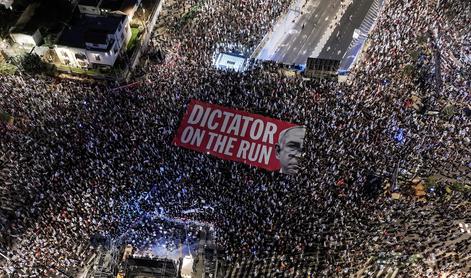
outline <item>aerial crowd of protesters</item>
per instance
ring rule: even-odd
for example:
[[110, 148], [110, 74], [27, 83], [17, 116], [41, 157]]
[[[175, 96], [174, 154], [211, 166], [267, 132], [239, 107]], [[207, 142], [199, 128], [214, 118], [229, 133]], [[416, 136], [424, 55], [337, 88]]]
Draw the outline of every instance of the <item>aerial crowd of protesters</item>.
[[[149, 60], [141, 69], [140, 87], [113, 91], [112, 84], [53, 79], [45, 76], [0, 76], [0, 110], [15, 116], [14, 124], [0, 123], [0, 276], [25, 277], [61, 277], [59, 269], [74, 270], [81, 268], [94, 250], [89, 243], [91, 237], [100, 234], [116, 238], [133, 229], [141, 238], [130, 237], [126, 244], [141, 240], [147, 248], [168, 226], [145, 218], [146, 225], [135, 223], [151, 212], [173, 219], [189, 219], [213, 225], [217, 232], [216, 242], [227, 262], [240, 266], [250, 260], [253, 274], [268, 277], [282, 273], [302, 277], [309, 273], [317, 277], [347, 277], [362, 270], [368, 275], [370, 259], [392, 254], [400, 276], [405, 277], [465, 277], [470, 270], [466, 257], [471, 251], [459, 232], [458, 221], [470, 221], [469, 193], [454, 191], [447, 195], [442, 190], [424, 202], [417, 202], [410, 198], [395, 200], [383, 192], [383, 185], [395, 185], [395, 169], [424, 178], [438, 173], [446, 179], [465, 184], [470, 180], [470, 44], [470, 2], [454, 0], [444, 1], [439, 7], [424, 0], [389, 0], [369, 37], [369, 45], [346, 83], [327, 81], [308, 81], [283, 75], [275, 63], [257, 63], [247, 72], [218, 71], [212, 64], [212, 56], [218, 45], [241, 45], [253, 50], [290, 4], [288, 0], [252, 0], [208, 1], [184, 0], [164, 5], [162, 17], [149, 48], [160, 49], [164, 55], [162, 61]], [[172, 140], [191, 98], [288, 121], [306, 126], [304, 166], [297, 175], [282, 175], [173, 146]], [[371, 177], [381, 177], [380, 194], [372, 194], [364, 188]], [[201, 9], [192, 18], [182, 17], [195, 4]], [[441, 57], [441, 76], [436, 76], [437, 54]], [[411, 257], [418, 255], [426, 259], [413, 263]], [[317, 252], [319, 258], [315, 260], [308, 254]]]

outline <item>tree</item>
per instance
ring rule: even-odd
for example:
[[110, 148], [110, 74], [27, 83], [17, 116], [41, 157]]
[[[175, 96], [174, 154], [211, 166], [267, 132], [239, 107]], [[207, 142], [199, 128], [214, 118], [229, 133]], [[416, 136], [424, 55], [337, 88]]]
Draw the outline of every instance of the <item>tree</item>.
[[16, 73], [17, 69], [17, 67], [11, 64], [4, 62], [0, 62], [0, 74], [8, 75], [12, 75]]
[[30, 54], [26, 54], [20, 58], [20, 68], [26, 72], [33, 74], [41, 74], [54, 75], [56, 71], [56, 70], [55, 66], [47, 63], [43, 61], [40, 56], [34, 53], [28, 53]]
[[403, 74], [408, 77], [412, 78], [414, 74], [415, 70], [415, 67], [413, 65], [409, 64], [408, 64], [403, 67]]

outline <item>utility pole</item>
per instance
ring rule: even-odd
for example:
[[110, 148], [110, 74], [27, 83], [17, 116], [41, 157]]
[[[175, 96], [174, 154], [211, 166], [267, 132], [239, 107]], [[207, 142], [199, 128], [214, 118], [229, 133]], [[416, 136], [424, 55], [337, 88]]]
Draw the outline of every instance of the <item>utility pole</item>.
[[0, 252], [0, 255], [6, 259], [7, 261], [11, 261], [10, 260], [7, 256]]
[[391, 181], [391, 185], [390, 192], [392, 193], [396, 192], [400, 190], [400, 187], [397, 180], [398, 178], [401, 161], [400, 160], [396, 163], [392, 176]]
[[[441, 90], [442, 85], [441, 72], [441, 63], [440, 42], [440, 36], [441, 32], [439, 23], [438, 22], [435, 32], [435, 70], [436, 88], [436, 92], [437, 98]], [[437, 0], [436, 6], [436, 10], [437, 14], [440, 14], [441, 4], [441, 0]]]
[[441, 62], [440, 41], [440, 26], [438, 25], [435, 31], [435, 71], [436, 87], [436, 91], [437, 97], [441, 91], [442, 84], [441, 73]]

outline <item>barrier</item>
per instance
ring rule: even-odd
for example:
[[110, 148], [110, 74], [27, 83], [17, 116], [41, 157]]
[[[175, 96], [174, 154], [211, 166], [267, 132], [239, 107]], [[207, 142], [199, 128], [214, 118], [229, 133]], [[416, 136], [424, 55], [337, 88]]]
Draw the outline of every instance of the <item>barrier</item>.
[[348, 75], [352, 68], [358, 60], [367, 40], [369, 32], [373, 30], [378, 18], [382, 11], [386, 0], [375, 0], [371, 6], [364, 20], [358, 29], [354, 33], [354, 38], [351, 43], [347, 51], [343, 57], [338, 70], [338, 75], [341, 76]]

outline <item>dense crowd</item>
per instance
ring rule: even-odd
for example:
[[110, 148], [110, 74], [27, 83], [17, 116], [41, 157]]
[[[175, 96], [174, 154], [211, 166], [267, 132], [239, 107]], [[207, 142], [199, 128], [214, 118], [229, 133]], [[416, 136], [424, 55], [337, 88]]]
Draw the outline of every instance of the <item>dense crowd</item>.
[[[150, 43], [166, 52], [162, 63], [150, 62], [142, 70], [146, 73], [137, 89], [110, 90], [111, 84], [81, 82], [22, 75], [0, 76], [0, 110], [15, 116], [14, 126], [0, 125], [0, 254], [0, 276], [9, 273], [21, 277], [49, 277], [80, 268], [94, 251], [88, 242], [97, 233], [150, 249], [155, 239], [173, 231], [160, 217], [198, 221], [214, 225], [218, 236], [216, 240], [227, 262], [237, 264], [249, 258], [272, 273], [316, 273], [321, 277], [346, 277], [368, 266], [369, 259], [387, 254], [400, 254], [393, 261], [401, 264], [399, 275], [438, 277], [445, 272], [464, 278], [469, 267], [464, 259], [471, 249], [455, 239], [459, 221], [470, 222], [469, 193], [454, 192], [452, 196], [430, 199], [425, 205], [405, 198], [397, 200], [365, 190], [365, 184], [376, 175], [387, 184], [394, 184], [396, 168], [425, 177], [436, 173], [463, 183], [468, 182], [471, 164], [469, 104], [470, 100], [469, 17], [471, 5], [468, 1], [444, 1], [439, 9], [428, 1], [389, 0], [369, 40], [369, 46], [347, 83], [324, 81], [307, 81], [282, 75], [277, 64], [261, 63], [244, 73], [218, 71], [212, 67], [212, 55], [219, 45], [242, 45], [253, 50], [289, 5], [287, 0], [247, 0], [207, 1], [185, 0], [164, 5], [161, 28]], [[304, 167], [295, 177], [269, 172], [175, 147], [171, 142], [190, 99], [197, 99], [305, 125], [308, 131], [305, 141]], [[411, 267], [410, 257], [417, 254], [434, 259], [432, 264], [418, 263]], [[442, 55], [441, 86], [436, 85], [436, 55]], [[200, 9], [193, 18], [183, 17], [195, 4]], [[317, 252], [319, 257], [313, 267], [308, 259], [309, 252]], [[398, 142], [395, 135], [400, 129], [405, 138]], [[185, 241], [178, 233], [171, 240]], [[145, 215], [159, 214], [158, 220]]]

